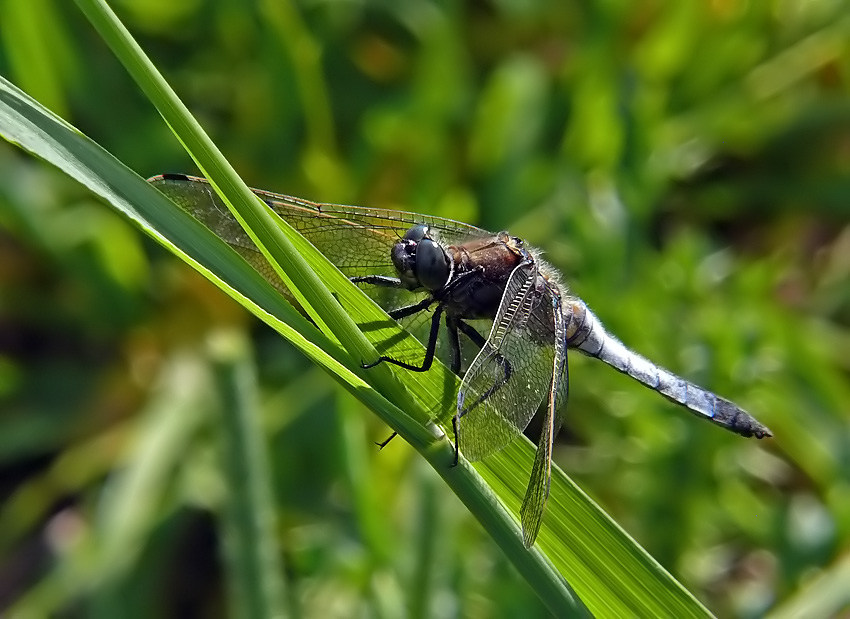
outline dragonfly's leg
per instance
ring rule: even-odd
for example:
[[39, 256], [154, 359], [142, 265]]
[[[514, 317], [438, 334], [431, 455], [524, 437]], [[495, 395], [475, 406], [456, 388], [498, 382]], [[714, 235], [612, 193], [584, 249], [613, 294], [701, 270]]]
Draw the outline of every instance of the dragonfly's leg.
[[[512, 368], [508, 359], [497, 353], [496, 358], [498, 362], [502, 367], [504, 373], [502, 378], [491, 387], [474, 402], [469, 406], [458, 412], [456, 416], [458, 419], [465, 415], [492, 395], [508, 382], [512, 374]], [[462, 321], [458, 321], [458, 326], [463, 333], [476, 345], [482, 349], [486, 344], [486, 339], [476, 330], [469, 324]]]
[[[370, 275], [366, 276], [357, 276], [348, 278], [353, 283], [365, 283], [379, 287], [392, 288], [401, 288], [402, 284], [400, 279], [392, 277], [377, 275]], [[428, 308], [433, 302], [433, 297], [427, 297], [421, 301], [411, 305], [394, 309], [388, 313], [395, 320], [411, 315]]]
[[451, 356], [450, 363], [450, 370], [456, 375], [460, 375], [461, 363], [461, 351], [458, 332], [458, 319], [452, 316], [447, 315], [446, 320], [449, 347]]
[[484, 347], [486, 340], [476, 329], [467, 323], [459, 319], [457, 327], [480, 349]]
[[[454, 317], [447, 316], [446, 323], [447, 325], [448, 339], [451, 351], [451, 364], [450, 369], [455, 375], [460, 375], [461, 361], [461, 352], [458, 331], [460, 320]], [[452, 466], [457, 466], [458, 462], [458, 438], [456, 422], [456, 417], [452, 417], [452, 423], [455, 440], [455, 453]]]
[[389, 312], [390, 317], [396, 320], [415, 314], [428, 308], [434, 301], [433, 297], [426, 297], [426, 298], [417, 303], [407, 306], [397, 308]]
[[387, 439], [381, 442], [375, 443], [379, 448], [381, 450], [393, 439], [397, 436], [398, 433], [394, 431]]
[[449, 293], [459, 287], [474, 276], [479, 276], [483, 274], [485, 270], [483, 266], [479, 266], [458, 275], [453, 279], [447, 283], [441, 293], [443, 299]]
[[499, 358], [504, 371], [504, 375], [502, 379], [491, 387], [470, 405], [457, 413], [457, 419], [467, 414], [495, 393], [508, 382], [512, 374], [512, 369], [510, 363], [502, 357]]
[[[458, 423], [460, 418], [493, 394], [508, 381], [512, 373], [511, 366], [508, 360], [501, 355], [497, 355], [498, 360], [503, 369], [504, 374], [501, 380], [495, 384], [474, 403], [461, 411], [458, 411], [452, 419], [452, 424], [455, 440], [455, 455], [452, 467], [458, 465], [459, 451], [459, 444]], [[461, 331], [480, 349], [486, 345], [486, 339], [472, 326], [460, 319], [452, 320], [455, 327]], [[451, 324], [448, 329], [451, 333]], [[458, 356], [460, 351], [458, 345]]]
[[387, 276], [375, 275], [368, 275], [366, 276], [360, 276], [350, 277], [349, 280], [354, 283], [364, 283], [381, 287], [394, 288], [401, 288], [402, 286], [401, 279]]
[[[486, 343], [486, 339], [473, 327], [467, 323], [459, 321], [458, 327], [479, 349], [484, 347]], [[509, 361], [503, 356], [498, 353], [497, 358], [503, 368], [504, 374], [503, 379], [482, 397], [487, 397], [508, 381], [512, 373], [512, 369]]]
[[458, 414], [452, 417], [452, 425], [453, 433], [455, 438], [454, 443], [454, 457], [453, 462], [451, 466], [456, 467], [459, 462], [459, 456], [458, 429], [457, 425], [458, 421]]
[[[425, 309], [433, 302], [433, 299], [429, 298], [419, 303], [394, 310], [389, 315], [395, 319], [398, 319]], [[391, 440], [397, 436], [397, 432], [393, 432], [387, 439], [375, 444], [382, 450]], [[457, 331], [455, 326], [454, 335], [454, 341], [457, 342]], [[458, 367], [460, 362], [459, 353], [459, 347], [457, 347], [458, 355]], [[449, 331], [450, 342], [452, 337], [452, 336], [451, 326]]]
[[[394, 359], [390, 357], [382, 356], [376, 361], [368, 364], [364, 364], [360, 367], [367, 369], [377, 366], [380, 362], [387, 362], [412, 371], [424, 372], [430, 369], [434, 359], [437, 341], [439, 336], [440, 321], [443, 310], [443, 305], [436, 305], [432, 319], [430, 333], [425, 355], [421, 366], [414, 365]], [[418, 311], [425, 308], [420, 308]]]
[[[460, 350], [457, 329], [461, 328], [476, 344], [480, 348], [485, 340], [471, 327], [458, 319], [447, 317], [446, 321], [451, 352], [451, 371], [459, 376], [461, 363]], [[369, 367], [376, 365], [383, 360], [416, 371], [425, 371], [430, 368], [433, 358], [439, 333], [439, 316], [442, 311], [442, 306], [438, 306], [432, 319], [431, 330], [427, 347], [425, 359], [421, 368], [383, 357]], [[415, 304], [392, 310], [389, 314], [395, 321], [414, 314], [426, 309], [435, 302], [434, 296], [430, 296]], [[452, 281], [446, 290], [456, 287], [471, 275], [483, 272], [483, 267], [477, 267]]]

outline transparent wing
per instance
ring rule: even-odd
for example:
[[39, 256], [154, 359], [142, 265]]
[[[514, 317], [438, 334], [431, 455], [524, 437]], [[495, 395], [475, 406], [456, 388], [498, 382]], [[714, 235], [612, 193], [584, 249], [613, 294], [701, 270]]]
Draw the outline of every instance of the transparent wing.
[[[449, 244], [456, 244], [468, 239], [492, 235], [482, 229], [449, 219], [391, 210], [317, 203], [295, 197], [252, 189], [273, 211], [303, 235], [347, 276], [354, 276], [375, 274], [394, 276], [395, 272], [389, 256], [392, 246], [411, 226], [423, 223], [429, 225], [437, 240]], [[202, 178], [182, 175], [163, 175], [148, 180], [152, 184], [232, 246], [258, 252], [253, 243], [206, 180]]]
[[538, 274], [537, 266], [532, 260], [517, 266], [508, 282], [488, 340], [475, 359], [464, 377], [458, 396], [458, 440], [460, 449], [469, 460], [478, 460], [504, 447], [524, 430], [551, 387], [555, 360], [555, 328], [553, 316], [553, 291]]
[[[480, 228], [448, 219], [398, 211], [317, 203], [291, 196], [253, 189], [254, 193], [270, 208], [304, 236], [347, 276], [381, 275], [393, 277], [397, 275], [390, 258], [393, 245], [412, 225], [427, 224], [437, 240], [450, 244], [458, 244], [468, 239], [491, 235]], [[284, 285], [265, 258], [206, 180], [202, 178], [183, 175], [163, 175], [148, 179], [151, 183], [227, 243], [281, 292], [288, 295]], [[408, 291], [365, 284], [360, 284], [361, 289], [387, 310], [416, 302], [418, 296]], [[425, 311], [401, 321], [420, 340], [427, 336], [430, 317]]]
[[553, 319], [554, 351], [551, 381], [545, 417], [529, 482], [521, 507], [520, 512], [525, 547], [531, 547], [536, 539], [541, 525], [545, 506], [550, 490], [552, 452], [554, 439], [561, 425], [562, 412], [567, 400], [569, 383], [568, 376], [567, 344], [564, 321], [559, 294], [553, 297]]

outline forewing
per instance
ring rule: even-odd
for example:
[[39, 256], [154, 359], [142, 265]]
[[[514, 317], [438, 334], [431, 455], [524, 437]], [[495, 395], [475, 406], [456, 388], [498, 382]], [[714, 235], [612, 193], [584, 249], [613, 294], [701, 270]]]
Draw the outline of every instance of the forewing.
[[[436, 239], [448, 244], [460, 243], [467, 239], [490, 235], [486, 231], [470, 225], [447, 219], [399, 211], [316, 203], [295, 197], [254, 189], [254, 193], [271, 209], [305, 237], [347, 276], [381, 275], [395, 277], [396, 273], [391, 260], [391, 250], [394, 244], [411, 227], [418, 224], [428, 224]], [[280, 291], [289, 296], [284, 285], [265, 258], [207, 181], [203, 178], [180, 175], [167, 175], [151, 178], [150, 182], [226, 242]], [[414, 303], [422, 296], [403, 290], [359, 283], [362, 290], [387, 310]], [[430, 317], [424, 312], [400, 321], [419, 339], [427, 338]]]
[[554, 359], [552, 312], [549, 300], [551, 290], [538, 290], [538, 269], [532, 260], [516, 267], [509, 279], [489, 337], [467, 372], [458, 395], [458, 440], [461, 451], [471, 461], [478, 460], [506, 446], [525, 429], [551, 385]]
[[[393, 270], [389, 255], [393, 245], [412, 226], [427, 223], [437, 240], [452, 245], [468, 239], [493, 235], [485, 230], [455, 220], [394, 210], [320, 203], [259, 189], [251, 189], [254, 193], [279, 216], [302, 234], [347, 275], [361, 275], [365, 273], [392, 274]], [[230, 244], [256, 250], [253, 243], [207, 181], [200, 177], [174, 174], [152, 177], [149, 182]]]

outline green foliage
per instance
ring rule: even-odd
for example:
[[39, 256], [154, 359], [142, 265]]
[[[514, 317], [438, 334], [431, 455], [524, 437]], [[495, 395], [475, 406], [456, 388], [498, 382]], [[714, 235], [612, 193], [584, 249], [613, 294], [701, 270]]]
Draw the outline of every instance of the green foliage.
[[[556, 454], [558, 463], [662, 564], [718, 615], [836, 615], [849, 604], [842, 577], [850, 524], [848, 493], [848, 240], [848, 22], [841, 3], [460, 3], [150, 2], [120, 3], [120, 16], [244, 179], [253, 185], [314, 199], [430, 212], [512, 232], [543, 248], [571, 286], [622, 340], [647, 356], [744, 405], [777, 433], [770, 443], [746, 441], [691, 418], [606, 367], [571, 356], [571, 399]], [[199, 378], [212, 367], [206, 341], [223, 326], [249, 331], [245, 313], [66, 179], [8, 147], [0, 151], [0, 448], [7, 496], [0, 508], [3, 589], [33, 609], [82, 608], [106, 616], [180, 615], [187, 607], [205, 615], [222, 615], [224, 543], [212, 541], [213, 521], [233, 485], [221, 476], [221, 422], [203, 413], [225, 397]], [[251, 329], [277, 520], [275, 531], [289, 580], [285, 604], [307, 615], [532, 615], [545, 610], [493, 543], [401, 440], [374, 453], [364, 446], [388, 432], [269, 329]], [[66, 2], [0, 4], [0, 71], [143, 175], [194, 170], [183, 150], [77, 10]], [[106, 586], [69, 600], [59, 582], [74, 575], [49, 572], [73, 552], [85, 562], [88, 534], [111, 530], [132, 568]]]

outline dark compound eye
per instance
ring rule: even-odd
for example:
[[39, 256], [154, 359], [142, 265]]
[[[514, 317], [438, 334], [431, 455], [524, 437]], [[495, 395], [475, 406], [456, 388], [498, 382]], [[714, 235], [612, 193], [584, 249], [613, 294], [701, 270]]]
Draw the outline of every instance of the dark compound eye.
[[423, 287], [429, 290], [438, 290], [446, 284], [449, 274], [448, 260], [444, 249], [434, 241], [424, 238], [417, 243], [416, 252], [416, 276]]
[[410, 240], [416, 242], [422, 241], [427, 236], [429, 229], [428, 225], [421, 224], [412, 227], [406, 231], [404, 236], [404, 240]]

